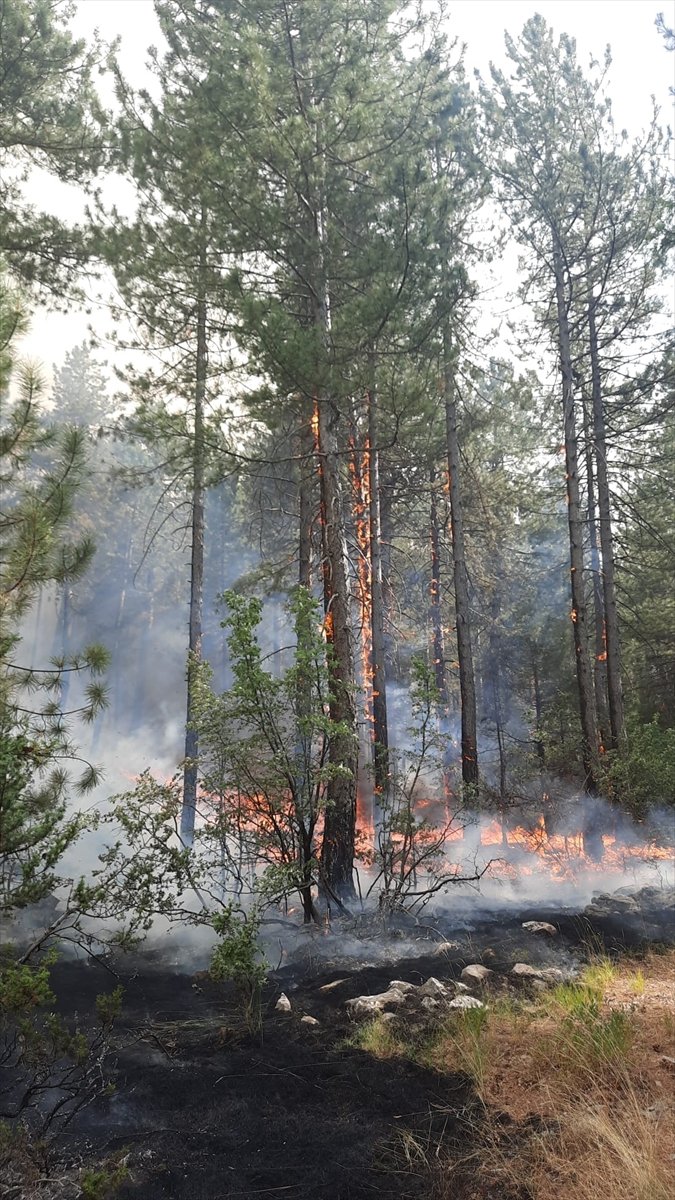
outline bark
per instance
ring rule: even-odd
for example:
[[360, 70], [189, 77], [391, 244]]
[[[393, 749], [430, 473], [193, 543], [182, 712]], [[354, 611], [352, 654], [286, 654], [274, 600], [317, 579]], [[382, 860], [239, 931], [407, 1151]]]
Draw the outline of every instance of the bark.
[[429, 469], [430, 492], [430, 525], [431, 571], [429, 616], [431, 625], [434, 678], [441, 705], [447, 710], [448, 700], [445, 666], [445, 653], [441, 612], [441, 586], [440, 537], [436, 488], [436, 473], [433, 463]]
[[596, 302], [591, 294], [588, 309], [589, 338], [592, 378], [593, 429], [598, 491], [598, 501], [605, 621], [607, 664], [607, 683], [611, 737], [610, 744], [612, 748], [619, 747], [625, 736], [625, 724], [621, 664], [621, 652], [615, 580], [615, 565], [611, 513], [611, 505], [608, 475], [606, 430], [601, 383], [595, 309]]
[[311, 545], [314, 510], [313, 502], [315, 473], [314, 462], [314, 447], [310, 412], [303, 411], [301, 433], [299, 439], [300, 462], [299, 469], [299, 558], [298, 583], [309, 590], [311, 584]]
[[456, 626], [461, 706], [461, 737], [462, 777], [465, 785], [472, 786], [478, 784], [476, 693], [472, 650], [468, 582], [466, 566], [462, 499], [460, 483], [460, 462], [457, 426], [457, 408], [450, 332], [445, 328], [443, 339], [443, 384], [444, 390], [452, 540], [453, 554]]
[[533, 696], [535, 720], [535, 736], [534, 741], [536, 752], [543, 769], [545, 762], [545, 752], [543, 740], [541, 735], [543, 708], [539, 672], [539, 666], [536, 645], [530, 644], [531, 655]]
[[[330, 739], [329, 762], [337, 770], [328, 782], [321, 854], [322, 882], [330, 905], [331, 899], [339, 905], [355, 896], [353, 877], [355, 843], [358, 748], [354, 694], [354, 663], [343, 495], [338, 438], [339, 409], [327, 383], [323, 382], [317, 393], [318, 439], [321, 493], [324, 591], [330, 682], [330, 714], [332, 721], [343, 728]], [[319, 337], [322, 353], [317, 369], [323, 381], [328, 377], [332, 356], [330, 304], [323, 257], [324, 219], [322, 204], [316, 205], [311, 233], [315, 256], [312, 293], [312, 320]]]
[[570, 559], [570, 570], [572, 609], [571, 613], [576, 661], [576, 672], [582, 740], [582, 759], [585, 776], [585, 789], [591, 793], [596, 792], [598, 779], [596, 714], [592, 675], [589, 663], [583, 553], [583, 528], [581, 514], [577, 439], [570, 335], [562, 253], [554, 235], [553, 252], [556, 293], [558, 342], [562, 383], [562, 389]]
[[371, 620], [372, 624], [371, 649], [374, 756], [374, 777], [376, 792], [386, 792], [389, 776], [388, 751], [388, 724], [386, 686], [382, 546], [379, 469], [377, 392], [374, 383], [368, 394], [368, 419], [369, 523], [371, 566]]
[[607, 698], [607, 657], [605, 611], [600, 558], [597, 531], [595, 496], [595, 486], [591, 438], [587, 417], [586, 404], [584, 399], [584, 422], [587, 430], [586, 451], [587, 509], [593, 592], [594, 628], [594, 652], [593, 671], [599, 738], [602, 746], [608, 745], [609, 718]]
[[392, 634], [392, 617], [393, 605], [392, 572], [393, 510], [392, 488], [382, 487], [380, 482], [379, 499], [381, 532], [380, 543], [380, 551], [382, 578], [383, 642], [384, 650], [385, 674], [388, 679], [396, 674], [393, 669], [395, 654], [395, 644]]
[[193, 727], [194, 709], [194, 683], [202, 652], [204, 557], [204, 410], [206, 392], [207, 362], [206, 252], [204, 248], [200, 255], [199, 281], [197, 303], [197, 338], [195, 376], [191, 543], [191, 569], [189, 615], [189, 639], [187, 673], [187, 690], [185, 756], [181, 834], [186, 842], [191, 842], [195, 829], [199, 742], [197, 730]]
[[343, 726], [343, 731], [331, 738], [329, 750], [330, 764], [340, 770], [328, 783], [320, 868], [328, 891], [341, 900], [354, 896], [353, 870], [356, 815], [356, 783], [358, 759], [354, 697], [354, 667], [343, 508], [343, 493], [340, 475], [336, 430], [338, 411], [327, 397], [321, 397], [319, 403], [319, 442], [321, 458], [321, 480], [324, 552], [324, 592], [330, 680], [330, 716], [332, 721]]

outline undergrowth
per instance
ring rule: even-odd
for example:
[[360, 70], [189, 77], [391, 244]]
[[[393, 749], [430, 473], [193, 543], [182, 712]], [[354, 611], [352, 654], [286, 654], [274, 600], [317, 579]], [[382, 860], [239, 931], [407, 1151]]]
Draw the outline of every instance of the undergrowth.
[[[667, 1058], [675, 1053], [675, 1021], [668, 971], [675, 967], [675, 951], [666, 960], [654, 957], [636, 972], [633, 964], [596, 958], [575, 982], [563, 984], [532, 1000], [504, 1002], [449, 1014], [424, 1034], [407, 1028], [401, 1020], [369, 1022], [353, 1035], [351, 1043], [379, 1057], [401, 1056], [443, 1074], [460, 1071], [470, 1076], [483, 1109], [468, 1158], [450, 1157], [441, 1140], [400, 1129], [386, 1149], [394, 1170], [425, 1173], [429, 1200], [449, 1200], [457, 1195], [459, 1177], [471, 1177], [474, 1200], [498, 1197], [502, 1200], [574, 1200], [669, 1200], [675, 1192], [672, 1152], [675, 1145], [675, 1118], [672, 1102], [672, 1073]], [[651, 1005], [646, 1001], [657, 984], [661, 1000]]]

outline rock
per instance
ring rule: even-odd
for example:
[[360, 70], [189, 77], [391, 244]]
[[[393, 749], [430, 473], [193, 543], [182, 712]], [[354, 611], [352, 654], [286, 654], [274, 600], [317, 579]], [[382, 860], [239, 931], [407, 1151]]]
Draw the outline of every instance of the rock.
[[515, 978], [530, 982], [537, 981], [543, 982], [552, 985], [563, 982], [565, 977], [563, 972], [557, 968], [536, 968], [528, 964], [522, 963], [515, 963], [510, 973]]
[[531, 980], [541, 980], [542, 976], [541, 971], [527, 964], [521, 963], [516, 963], [512, 968], [510, 974], [518, 979]]
[[481, 1008], [485, 1007], [484, 1003], [480, 1000], [470, 995], [457, 995], [448, 1005], [449, 1009], [462, 1010]]
[[661, 1055], [659, 1060], [661, 1064], [671, 1070], [675, 1070], [675, 1058], [667, 1055]]
[[536, 934], [541, 934], [551, 936], [557, 935], [557, 930], [555, 926], [547, 922], [541, 921], [527, 921], [522, 923], [522, 928], [529, 932]]
[[547, 968], [542, 968], [540, 973], [542, 977], [547, 983], [556, 984], [564, 982], [566, 977], [564, 972], [558, 968], [552, 967]]
[[406, 994], [397, 988], [391, 988], [386, 992], [370, 996], [360, 996], [347, 1001], [346, 1006], [352, 1017], [372, 1017], [382, 1013], [387, 1006], [398, 1006], [404, 1003]]
[[394, 989], [398, 990], [406, 994], [415, 991], [415, 985], [406, 981], [392, 980], [388, 986], [388, 990]]
[[439, 1000], [434, 998], [431, 996], [424, 996], [421, 1001], [421, 1007], [428, 1011], [438, 1010], [440, 1006]]
[[292, 1009], [291, 1003], [285, 993], [281, 993], [276, 1003], [275, 1008], [277, 1011], [285, 1013], [290, 1013]]
[[448, 990], [444, 984], [434, 977], [430, 977], [417, 991], [420, 996], [430, 996], [436, 998], [446, 998], [448, 994]]
[[315, 1018], [309, 1015], [306, 1015], [301, 1018], [301, 1023], [311, 1026], [319, 1026], [320, 1022]]
[[456, 993], [470, 993], [470, 987], [465, 983], [458, 981], [453, 981], [453, 987]]
[[463, 969], [461, 973], [461, 979], [465, 981], [469, 981], [473, 983], [484, 984], [495, 973], [489, 968], [479, 964], [470, 964]]

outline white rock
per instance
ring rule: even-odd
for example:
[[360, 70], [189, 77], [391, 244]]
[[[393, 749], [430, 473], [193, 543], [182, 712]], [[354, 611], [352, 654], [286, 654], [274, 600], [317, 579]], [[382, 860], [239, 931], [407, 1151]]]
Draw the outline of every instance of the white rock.
[[428, 1011], [438, 1010], [440, 1006], [440, 1001], [430, 996], [425, 996], [421, 1001], [421, 1007]]
[[544, 980], [550, 983], [562, 983], [565, 979], [565, 975], [563, 971], [555, 967], [541, 968], [541, 975]]
[[275, 1007], [278, 1012], [290, 1013], [292, 1008], [291, 1003], [285, 993], [281, 993], [276, 1003]]
[[420, 995], [444, 998], [447, 996], [447, 987], [435, 977], [430, 977], [419, 989]]
[[301, 1023], [311, 1026], [317, 1026], [321, 1023], [317, 1019], [309, 1015], [306, 1015], [301, 1018]]
[[547, 922], [541, 921], [527, 921], [522, 923], [522, 928], [529, 932], [536, 934], [542, 934], [550, 936], [556, 936], [558, 931], [555, 926]]
[[451, 1000], [448, 1006], [449, 1008], [463, 1010], [481, 1008], [485, 1007], [484, 1003], [475, 997], [468, 995], [460, 995]]
[[415, 991], [415, 985], [406, 981], [392, 980], [388, 986], [388, 990], [395, 989], [404, 993], [405, 994]]
[[540, 970], [524, 963], [515, 963], [511, 970], [511, 975], [523, 979], [542, 979], [542, 974]]
[[374, 1016], [380, 1013], [389, 1005], [397, 1006], [403, 1003], [405, 999], [405, 994], [397, 988], [391, 988], [386, 992], [370, 996], [357, 997], [347, 1001], [346, 1006], [352, 1017], [363, 1017]]
[[474, 983], [484, 983], [494, 974], [491, 969], [480, 964], [471, 964], [464, 968], [461, 973], [461, 980], [470, 981]]
[[456, 993], [469, 993], [470, 989], [467, 984], [459, 981], [453, 981], [453, 987]]

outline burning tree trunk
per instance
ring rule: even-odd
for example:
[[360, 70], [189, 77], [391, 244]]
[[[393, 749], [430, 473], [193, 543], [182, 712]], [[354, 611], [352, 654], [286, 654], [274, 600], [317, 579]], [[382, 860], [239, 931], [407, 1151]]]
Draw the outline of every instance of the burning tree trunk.
[[607, 447], [604, 411], [602, 395], [595, 310], [596, 302], [591, 291], [588, 308], [588, 319], [592, 382], [593, 430], [598, 490], [598, 501], [605, 621], [607, 665], [607, 680], [611, 737], [610, 745], [615, 749], [625, 737], [625, 727], [621, 666], [620, 640], [616, 594], [613, 537], [611, 523], [611, 507], [607, 463]]
[[478, 782], [476, 695], [471, 639], [470, 610], [465, 554], [463, 514], [460, 480], [460, 461], [457, 425], [457, 409], [453, 359], [449, 330], [445, 328], [443, 339], [443, 386], [444, 390], [451, 522], [454, 575], [456, 625], [461, 705], [461, 736], [462, 778], [466, 786], [475, 786]]
[[384, 622], [383, 573], [380, 498], [377, 392], [374, 381], [368, 393], [368, 445], [370, 562], [371, 588], [371, 618], [372, 692], [375, 789], [383, 793], [387, 787], [389, 774], [388, 753], [388, 728], [386, 686]]
[[[204, 247], [201, 252], [197, 304], [197, 336], [195, 378], [191, 545], [191, 572], [189, 618], [189, 643], [187, 673], [187, 697], [183, 802], [181, 818], [181, 835], [188, 841], [192, 840], [195, 826], [198, 768], [198, 734], [193, 725], [195, 676], [201, 660], [203, 612], [204, 546], [204, 411], [207, 373], [207, 356], [206, 252]], [[205, 222], [205, 214], [202, 209], [202, 226]]]
[[[354, 896], [353, 869], [355, 843], [358, 746], [354, 698], [355, 684], [343, 494], [338, 437], [340, 413], [329, 383], [333, 354], [331, 330], [330, 300], [324, 261], [325, 216], [322, 203], [317, 199], [309, 227], [310, 243], [314, 256], [311, 296], [311, 317], [321, 350], [317, 371], [322, 383], [316, 394], [316, 420], [320, 471], [323, 569], [327, 648], [330, 683], [330, 717], [342, 730], [330, 739], [329, 759], [334, 771], [328, 783], [321, 855], [321, 875], [329, 903], [332, 897], [340, 903]], [[317, 145], [317, 158], [322, 161], [322, 149]]]
[[585, 786], [590, 793], [597, 790], [597, 733], [593, 686], [588, 651], [583, 551], [583, 527], [581, 517], [577, 439], [574, 400], [574, 388], [567, 300], [565, 292], [563, 257], [557, 238], [554, 233], [553, 248], [557, 311], [557, 326], [562, 388], [570, 559], [571, 593], [572, 603], [571, 618], [573, 627], [580, 719], [582, 735], [582, 758], [585, 775]]
[[608, 719], [607, 694], [607, 656], [605, 611], [597, 531], [595, 501], [595, 487], [591, 435], [587, 414], [587, 406], [584, 398], [583, 404], [586, 439], [587, 511], [593, 590], [595, 649], [593, 666], [594, 684], [600, 741], [602, 745], [607, 745]]
[[336, 430], [339, 412], [327, 396], [319, 400], [319, 444], [321, 459], [321, 478], [327, 649], [330, 675], [330, 719], [342, 727], [342, 732], [331, 739], [329, 750], [330, 761], [335, 770], [328, 783], [321, 858], [321, 869], [329, 900], [332, 894], [340, 900], [354, 895], [353, 876], [356, 812], [357, 743], [354, 701], [354, 670], [342, 491]]
[[[311, 878], [312, 862], [312, 839], [309, 829], [313, 782], [311, 775], [311, 740], [306, 733], [306, 720], [310, 714], [312, 685], [307, 673], [312, 669], [306, 650], [311, 644], [310, 614], [299, 609], [296, 629], [297, 643], [296, 661], [298, 665], [296, 701], [297, 732], [296, 767], [296, 805], [301, 819], [302, 857], [304, 880], [300, 887], [305, 924], [320, 922], [312, 894]], [[309, 592], [311, 587], [311, 550], [314, 503], [315, 455], [318, 443], [317, 414], [307, 411], [307, 404], [302, 401], [302, 424], [299, 439], [299, 559], [298, 584]]]

